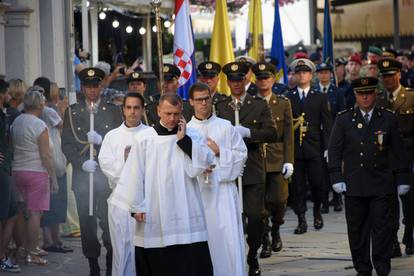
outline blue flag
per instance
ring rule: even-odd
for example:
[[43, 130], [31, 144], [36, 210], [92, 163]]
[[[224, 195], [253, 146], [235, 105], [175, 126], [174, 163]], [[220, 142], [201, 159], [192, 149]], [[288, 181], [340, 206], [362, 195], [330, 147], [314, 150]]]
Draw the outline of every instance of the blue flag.
[[273, 31], [272, 44], [270, 56], [278, 60], [278, 62], [276, 78], [279, 83], [287, 84], [288, 82], [287, 74], [287, 70], [284, 51], [283, 40], [280, 18], [278, 1], [275, 1], [275, 11]]
[[323, 39], [324, 37], [323, 48], [323, 62], [329, 64], [334, 65], [334, 59], [333, 44], [332, 29], [330, 15], [330, 5], [329, 0], [325, 0], [324, 13], [324, 32]]
[[179, 80], [178, 94], [184, 99], [188, 99], [189, 97], [188, 92], [191, 85], [196, 82], [196, 65], [194, 56], [195, 52], [193, 31], [188, 0], [175, 0], [175, 21], [174, 44], [174, 64], [180, 69], [181, 73]]

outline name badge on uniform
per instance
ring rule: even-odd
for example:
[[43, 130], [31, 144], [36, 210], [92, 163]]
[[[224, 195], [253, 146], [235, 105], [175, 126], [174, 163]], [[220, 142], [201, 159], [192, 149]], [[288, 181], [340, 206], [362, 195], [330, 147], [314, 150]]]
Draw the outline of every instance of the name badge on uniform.
[[385, 136], [386, 132], [380, 130], [374, 133], [376, 135], [377, 139], [377, 143], [380, 151], [382, 151], [384, 147], [383, 146], [384, 134]]

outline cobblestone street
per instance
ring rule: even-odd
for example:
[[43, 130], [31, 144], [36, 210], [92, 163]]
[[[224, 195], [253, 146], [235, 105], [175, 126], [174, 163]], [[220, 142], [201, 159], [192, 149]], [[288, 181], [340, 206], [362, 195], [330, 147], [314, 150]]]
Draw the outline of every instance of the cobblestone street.
[[[263, 272], [262, 276], [296, 276], [300, 275], [319, 276], [341, 276], [354, 275], [357, 273], [353, 270], [347, 238], [344, 212], [337, 213], [332, 211], [328, 214], [324, 215], [325, 221], [325, 227], [320, 231], [314, 231], [312, 224], [312, 214], [308, 211], [308, 233], [301, 235], [294, 235], [293, 231], [296, 225], [296, 217], [290, 209], [289, 209], [286, 215], [286, 222], [281, 229], [281, 233], [284, 244], [284, 248], [281, 252], [273, 254], [271, 258], [260, 260]], [[81, 249], [80, 239], [69, 238], [64, 241], [75, 249], [74, 253], [65, 254], [51, 253], [47, 258], [49, 262], [49, 266], [43, 267], [22, 265], [22, 273], [19, 275], [30, 276], [44, 275], [65, 276], [73, 275], [80, 276], [88, 276], [88, 270], [87, 260], [82, 256]], [[392, 276], [410, 276], [414, 275], [414, 256], [409, 256], [403, 255], [403, 257], [392, 260]], [[105, 268], [104, 258], [100, 257], [102, 271], [101, 275], [105, 274], [104, 268]], [[402, 234], [400, 230], [400, 240]], [[404, 245], [402, 249], [404, 252]]]

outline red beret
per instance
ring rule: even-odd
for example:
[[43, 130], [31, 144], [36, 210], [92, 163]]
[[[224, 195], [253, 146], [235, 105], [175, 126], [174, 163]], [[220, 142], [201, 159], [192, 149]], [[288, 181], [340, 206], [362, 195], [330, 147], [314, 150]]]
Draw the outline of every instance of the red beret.
[[308, 59], [308, 57], [307, 53], [303, 52], [296, 52], [294, 55], [294, 59], [304, 58]]
[[361, 57], [356, 53], [354, 54], [353, 54], [349, 57], [348, 61], [352, 61], [357, 63], [361, 65], [362, 64]]

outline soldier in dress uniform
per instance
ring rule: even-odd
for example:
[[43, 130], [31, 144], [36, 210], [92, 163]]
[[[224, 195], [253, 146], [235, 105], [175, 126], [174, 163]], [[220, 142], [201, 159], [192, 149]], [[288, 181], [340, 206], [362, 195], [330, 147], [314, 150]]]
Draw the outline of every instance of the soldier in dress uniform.
[[213, 113], [217, 114], [216, 113], [216, 107], [217, 103], [226, 99], [226, 96], [220, 93], [217, 89], [219, 79], [219, 75], [221, 71], [221, 67], [218, 63], [210, 61], [205, 61], [207, 62], [200, 63], [198, 67], [198, 71], [199, 77], [200, 82], [204, 83], [208, 85], [210, 89], [212, 97], [212, 103]]
[[[65, 111], [64, 122], [62, 137], [62, 150], [68, 161], [73, 166], [73, 183], [72, 188], [75, 195], [80, 224], [82, 248], [84, 256], [88, 258], [90, 270], [90, 275], [100, 275], [100, 270], [98, 262], [101, 247], [97, 233], [98, 223], [97, 219], [99, 219], [99, 224], [103, 232], [102, 237], [103, 243], [107, 251], [106, 259], [107, 271], [107, 275], [111, 274], [112, 251], [107, 218], [107, 199], [111, 192], [107, 179], [97, 165], [97, 162], [89, 160], [89, 151], [90, 143], [93, 143], [96, 151], [95, 157], [97, 157], [102, 139], [110, 130], [119, 126], [122, 122], [122, 116], [119, 108], [111, 103], [101, 100], [100, 95], [102, 89], [101, 82], [104, 77], [104, 72], [96, 68], [85, 68], [78, 74], [81, 81], [84, 96], [79, 102], [72, 105]], [[94, 173], [94, 185], [93, 216], [89, 216], [89, 173]], [[90, 132], [90, 108], [93, 108], [95, 112], [95, 131]]]
[[298, 218], [298, 225], [294, 231], [295, 234], [302, 234], [307, 232], [307, 224], [305, 214], [307, 209], [306, 202], [307, 187], [306, 183], [309, 183], [313, 201], [314, 228], [319, 231], [323, 226], [323, 220], [320, 209], [323, 195], [326, 189], [324, 183], [323, 156], [327, 157], [327, 145], [332, 123], [331, 114], [329, 113], [327, 95], [316, 91], [311, 86], [311, 82], [315, 69], [315, 65], [308, 59], [301, 58], [292, 62], [291, 67], [297, 76], [298, 86], [294, 89], [288, 92], [286, 96], [291, 100], [295, 135], [295, 151], [294, 172], [290, 189], [293, 209]]
[[217, 112], [219, 117], [229, 120], [235, 126], [235, 109], [239, 108], [239, 117], [240, 125], [235, 127], [239, 134], [244, 138], [248, 151], [248, 157], [244, 171], [242, 180], [243, 188], [243, 199], [244, 213], [248, 219], [247, 230], [247, 241], [249, 248], [247, 259], [249, 266], [249, 276], [258, 275], [262, 275], [257, 258], [257, 252], [260, 247], [263, 234], [265, 213], [264, 208], [265, 182], [265, 173], [263, 153], [263, 143], [270, 143], [277, 142], [277, 134], [275, 125], [272, 119], [270, 111], [265, 101], [257, 97], [247, 94], [245, 88], [245, 77], [250, 69], [245, 63], [235, 62], [227, 63], [223, 68], [223, 72], [227, 75], [227, 82], [231, 91], [231, 96], [222, 101], [217, 104]]
[[[180, 69], [176, 66], [172, 64], [165, 63], [163, 67], [164, 81], [164, 93], [177, 93], [177, 89], [179, 88], [178, 78], [179, 80], [181, 73]], [[147, 114], [149, 126], [154, 126], [158, 121], [159, 123], [159, 118], [157, 109], [158, 105], [158, 101], [160, 94], [152, 96], [154, 97], [154, 101], [153, 101], [147, 105]], [[193, 109], [187, 100], [183, 100], [183, 112], [182, 114], [187, 122], [190, 121], [194, 113]]]
[[[384, 58], [380, 60], [378, 65], [386, 92], [378, 95], [377, 105], [383, 107], [388, 108], [394, 111], [397, 117], [399, 124], [399, 129], [404, 143], [408, 158], [409, 166], [413, 168], [414, 162], [414, 95], [413, 91], [402, 86], [400, 82], [402, 65], [400, 62], [392, 58]], [[414, 254], [413, 230], [414, 224], [414, 188], [405, 195], [401, 197], [405, 228], [403, 242], [406, 247], [405, 252], [409, 255]], [[392, 257], [402, 256], [398, 240], [397, 234], [399, 227], [399, 201], [397, 195], [394, 200], [395, 205], [395, 215], [393, 239], [394, 239]]]
[[246, 56], [239, 56], [235, 58], [235, 61], [238, 62], [243, 63], [247, 65], [249, 69], [246, 75], [245, 80], [245, 89], [248, 94], [252, 95], [256, 95], [257, 93], [257, 89], [256, 84], [252, 82], [252, 77], [253, 75], [252, 66], [257, 63], [256, 62], [252, 57]]
[[[280, 83], [279, 83], [276, 81], [275, 81], [272, 88], [272, 92], [278, 95], [283, 95], [288, 92], [289, 88], [287, 85]], [[279, 61], [278, 59], [273, 57], [268, 56], [265, 58], [265, 62], [273, 64], [275, 68], [277, 68]], [[276, 74], [278, 73], [276, 69]], [[280, 76], [282, 78], [283, 76], [284, 75]]]
[[[268, 217], [265, 223], [265, 230], [262, 243], [262, 250], [260, 253], [260, 258], [265, 258], [270, 257], [272, 251], [277, 252], [281, 250], [283, 246], [280, 236], [279, 228], [284, 222], [284, 217], [288, 196], [288, 183], [287, 179], [293, 174], [294, 148], [293, 128], [292, 119], [292, 111], [289, 99], [282, 95], [277, 95], [272, 92], [272, 88], [275, 81], [276, 67], [270, 63], [257, 63], [252, 69], [256, 77], [256, 83], [258, 91], [257, 97], [265, 99], [269, 107], [278, 132], [278, 138], [276, 143], [267, 143], [263, 144], [263, 152], [265, 160], [266, 183], [265, 206], [272, 223], [271, 229], [269, 223]], [[270, 244], [269, 231], [272, 237], [272, 241]]]
[[126, 80], [128, 88], [128, 92], [134, 92], [138, 93], [142, 95], [145, 101], [144, 104], [145, 111], [143, 115], [142, 120], [144, 124], [149, 125], [148, 112], [146, 108], [149, 104], [155, 101], [155, 100], [153, 96], [147, 97], [145, 96], [146, 86], [146, 79], [147, 79], [142, 70], [138, 69], [128, 75]]
[[392, 245], [392, 208], [395, 191], [395, 183], [399, 184], [398, 191], [403, 192], [408, 190], [408, 166], [402, 141], [398, 127], [398, 120], [392, 111], [375, 106], [376, 96], [376, 89], [378, 81], [376, 78], [365, 77], [357, 79], [352, 82], [356, 96], [357, 107], [349, 109], [338, 114], [332, 132], [329, 143], [329, 167], [331, 182], [335, 191], [339, 193], [345, 192], [345, 212], [347, 224], [349, 241], [354, 267], [359, 275], [372, 275], [373, 265], [379, 276], [389, 275], [391, 267], [390, 261]]
[[[338, 112], [345, 109], [345, 98], [342, 90], [338, 89], [332, 81], [333, 68], [331, 64], [321, 63], [316, 66], [316, 73], [318, 81], [314, 88], [315, 90], [327, 95], [328, 99], [328, 105], [331, 116], [333, 122]], [[321, 210], [322, 214], [329, 213], [329, 192], [331, 189], [331, 185], [329, 180], [329, 176], [326, 159], [323, 164], [324, 165], [325, 179], [326, 189], [322, 201], [322, 206]], [[333, 191], [333, 199], [334, 211], [342, 211], [342, 199], [340, 194], [338, 194]]]

